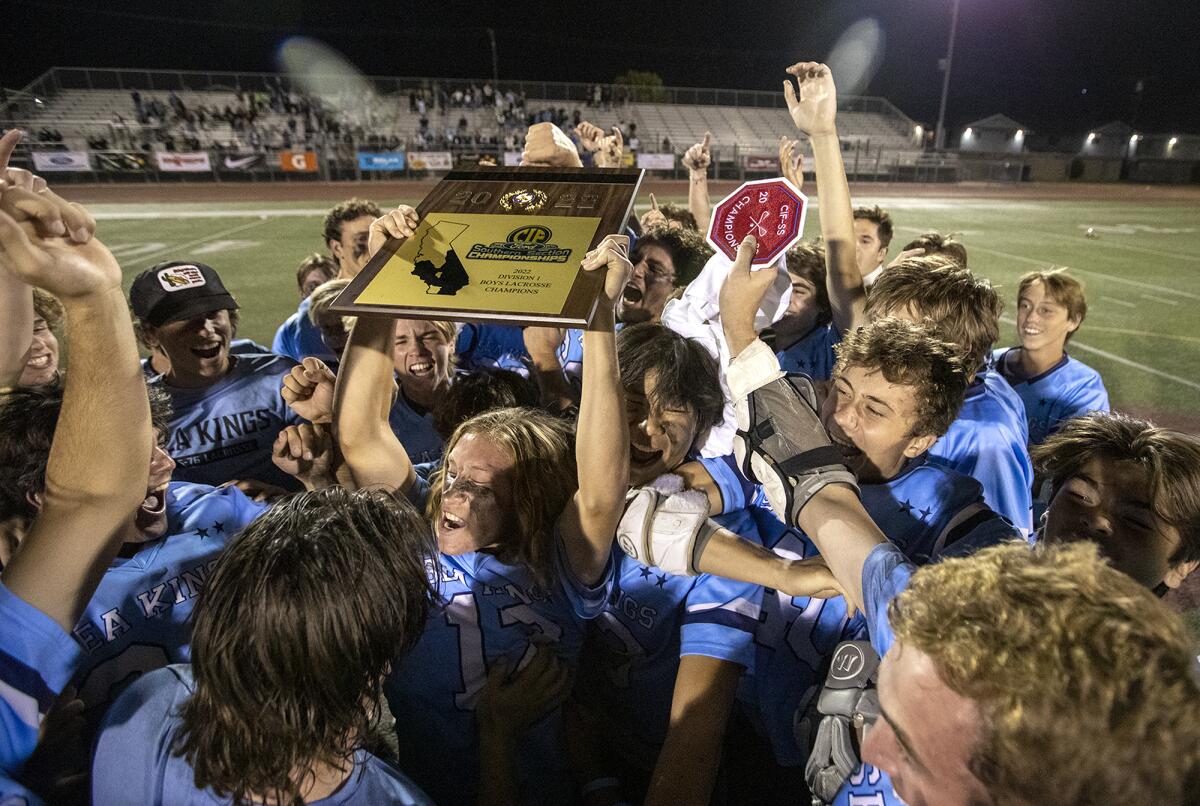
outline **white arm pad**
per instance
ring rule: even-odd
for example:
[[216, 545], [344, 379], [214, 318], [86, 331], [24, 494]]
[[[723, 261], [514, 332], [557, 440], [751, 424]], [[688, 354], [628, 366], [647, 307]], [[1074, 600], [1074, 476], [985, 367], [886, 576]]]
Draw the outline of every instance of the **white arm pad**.
[[688, 490], [667, 494], [653, 487], [643, 487], [630, 490], [627, 497], [627, 507], [617, 529], [618, 546], [629, 556], [646, 566], [654, 566], [673, 575], [694, 576], [700, 573], [696, 568], [698, 560], [708, 540], [718, 527], [708, 519], [708, 499], [702, 491]]
[[735, 405], [742, 401], [753, 391], [784, 375], [776, 355], [761, 339], [757, 339], [738, 354], [730, 363], [726, 371], [726, 381], [729, 387], [732, 400]]

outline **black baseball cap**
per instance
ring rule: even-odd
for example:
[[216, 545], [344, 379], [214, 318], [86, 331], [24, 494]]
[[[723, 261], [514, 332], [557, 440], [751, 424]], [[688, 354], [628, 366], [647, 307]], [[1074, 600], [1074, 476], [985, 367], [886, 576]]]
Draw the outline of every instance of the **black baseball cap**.
[[205, 264], [183, 261], [171, 261], [159, 264], [139, 274], [133, 281], [130, 291], [130, 303], [135, 316], [156, 327], [175, 321], [185, 320], [198, 315], [224, 309], [238, 309], [238, 304], [225, 288], [217, 272]]

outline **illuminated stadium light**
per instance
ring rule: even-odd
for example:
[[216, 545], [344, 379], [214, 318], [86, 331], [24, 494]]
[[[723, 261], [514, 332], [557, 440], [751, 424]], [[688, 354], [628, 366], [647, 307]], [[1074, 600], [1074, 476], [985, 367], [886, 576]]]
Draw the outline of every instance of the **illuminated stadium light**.
[[1090, 132], [1087, 136], [1086, 142], [1090, 144], [1090, 143], [1094, 142], [1097, 138], [1097, 134], [1094, 132]]
[[963, 137], [969, 137], [973, 136], [973, 127], [968, 127], [964, 130]]
[[1023, 129], [1018, 129], [1015, 134], [1016, 139], [1017, 138], [1023, 138], [1025, 133]]
[[1132, 144], [1137, 142], [1141, 137], [1140, 135], [1135, 133], [1136, 134], [1131, 135], [1130, 139], [1130, 143]]
[[1168, 144], [1168, 148], [1173, 148], [1178, 142], [1178, 137], [1174, 136], [1169, 139]]

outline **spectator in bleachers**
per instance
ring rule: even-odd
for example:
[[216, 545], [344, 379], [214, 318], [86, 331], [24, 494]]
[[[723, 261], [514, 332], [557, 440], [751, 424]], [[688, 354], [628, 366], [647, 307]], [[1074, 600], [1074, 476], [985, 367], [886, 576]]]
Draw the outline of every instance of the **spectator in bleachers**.
[[[353, 279], [368, 261], [367, 247], [369, 226], [381, 213], [377, 205], [368, 199], [352, 198], [333, 207], [325, 217], [323, 225], [323, 237], [338, 268], [336, 276], [341, 279]], [[277, 329], [272, 346], [273, 352], [299, 361], [308, 356], [314, 356], [325, 361], [336, 361], [339, 357], [328, 350], [318, 328], [313, 325], [308, 316], [309, 302], [303, 298], [298, 309]]]

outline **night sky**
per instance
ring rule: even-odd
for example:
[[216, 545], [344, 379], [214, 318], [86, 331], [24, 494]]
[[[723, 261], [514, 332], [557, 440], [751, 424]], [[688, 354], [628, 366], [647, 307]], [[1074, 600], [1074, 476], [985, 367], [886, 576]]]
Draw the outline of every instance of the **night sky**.
[[[312, 35], [339, 50], [366, 74], [484, 78], [492, 74], [486, 27], [497, 29], [500, 78], [607, 82], [626, 69], [654, 70], [668, 85], [778, 90], [783, 67], [802, 58], [824, 60], [841, 34], [858, 19], [875, 18], [885, 34], [881, 66], [861, 93], [885, 96], [919, 122], [935, 122], [942, 77], [936, 65], [945, 52], [952, 0], [895, 0], [889, 3], [858, 0], [710, 2], [577, 3], [319, 2], [312, 0], [228, 0], [188, 2], [129, 0], [3, 0], [0, 30], [0, 85], [19, 88], [53, 65], [273, 71], [275, 49], [288, 34]], [[1137, 106], [1136, 126], [1144, 132], [1200, 132], [1200, 0], [1117, 2], [1110, 0], [962, 0], [947, 122], [955, 127], [996, 112], [1004, 112], [1042, 135], [1070, 134], [1116, 119], [1130, 120]], [[1135, 86], [1141, 79], [1145, 90], [1138, 105]]]

